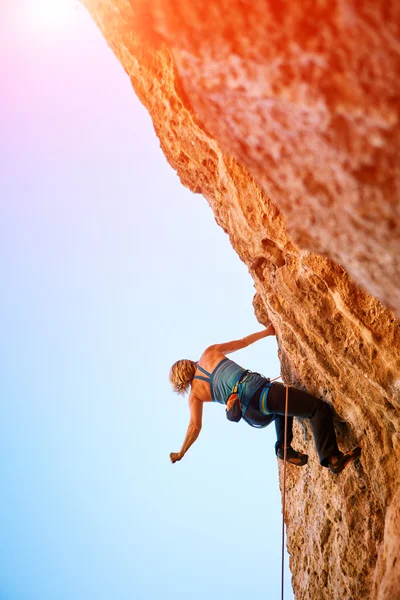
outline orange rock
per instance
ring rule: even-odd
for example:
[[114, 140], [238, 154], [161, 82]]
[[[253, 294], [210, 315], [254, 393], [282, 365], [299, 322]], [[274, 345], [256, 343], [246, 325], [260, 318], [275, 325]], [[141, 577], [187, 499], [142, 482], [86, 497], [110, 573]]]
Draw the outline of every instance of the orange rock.
[[191, 3], [186, 0], [84, 0], [107, 40], [131, 78], [135, 91], [150, 113], [164, 153], [186, 187], [204, 195], [241, 259], [247, 264], [257, 291], [253, 305], [261, 323], [272, 321], [276, 329], [284, 378], [333, 403], [341, 448], [348, 449], [359, 443], [364, 451], [360, 462], [350, 466], [338, 478], [318, 466], [308, 425], [296, 423], [296, 448], [310, 455], [308, 470], [288, 469], [287, 538], [296, 600], [393, 600], [392, 591], [400, 589], [398, 515], [400, 403], [400, 327], [390, 309], [400, 310], [400, 212], [398, 199], [400, 187], [400, 40], [400, 3], [389, 0], [362, 3], [348, 0], [290, 2], [274, 1], [205, 0]]
[[400, 4], [392, 0], [378, 0], [364, 4], [347, 0], [290, 2], [258, 0], [248, 3], [237, 0], [189, 2], [185, 0], [151, 0], [153, 25], [171, 49], [180, 79], [194, 111], [228, 154], [234, 156], [244, 165], [288, 220], [288, 230], [293, 240], [302, 248], [327, 255], [343, 266], [357, 282], [392, 309], [400, 310], [400, 41]]

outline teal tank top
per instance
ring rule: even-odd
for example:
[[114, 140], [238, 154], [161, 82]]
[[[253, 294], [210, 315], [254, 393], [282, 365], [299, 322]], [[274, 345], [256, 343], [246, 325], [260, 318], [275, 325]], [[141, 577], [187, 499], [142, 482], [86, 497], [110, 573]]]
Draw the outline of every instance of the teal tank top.
[[210, 384], [210, 392], [213, 401], [225, 404], [239, 380], [242, 379], [238, 386], [238, 394], [242, 407], [242, 415], [246, 411], [250, 400], [257, 390], [262, 386], [266, 379], [257, 373], [253, 373], [246, 370], [228, 358], [224, 358], [215, 368], [211, 374], [199, 365], [196, 366], [206, 376], [195, 376], [194, 379], [198, 379], [206, 381]]

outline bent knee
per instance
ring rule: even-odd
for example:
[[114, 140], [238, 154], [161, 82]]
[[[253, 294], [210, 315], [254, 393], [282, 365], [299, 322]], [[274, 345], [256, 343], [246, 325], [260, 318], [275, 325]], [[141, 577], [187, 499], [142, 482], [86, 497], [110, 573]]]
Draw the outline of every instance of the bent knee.
[[316, 398], [315, 407], [314, 411], [312, 416], [313, 416], [318, 413], [318, 414], [323, 415], [331, 415], [332, 409], [331, 411], [331, 406], [326, 401], [319, 399]]

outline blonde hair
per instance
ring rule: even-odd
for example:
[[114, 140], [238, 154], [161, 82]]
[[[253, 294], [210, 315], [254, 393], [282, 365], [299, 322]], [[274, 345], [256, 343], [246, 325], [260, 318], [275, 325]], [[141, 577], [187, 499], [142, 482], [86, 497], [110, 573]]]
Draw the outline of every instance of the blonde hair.
[[170, 382], [174, 391], [175, 392], [181, 395], [185, 395], [189, 388], [191, 384], [197, 368], [197, 364], [193, 361], [188, 359], [184, 359], [178, 361], [173, 364], [170, 370], [169, 377]]

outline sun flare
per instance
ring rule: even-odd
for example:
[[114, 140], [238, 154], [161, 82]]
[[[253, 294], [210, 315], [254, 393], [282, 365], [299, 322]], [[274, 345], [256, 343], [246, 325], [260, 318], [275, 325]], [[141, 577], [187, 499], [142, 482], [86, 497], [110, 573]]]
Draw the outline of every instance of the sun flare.
[[77, 0], [26, 0], [26, 6], [25, 17], [30, 27], [34, 29], [45, 30], [59, 30], [70, 24], [73, 20], [80, 5]]

